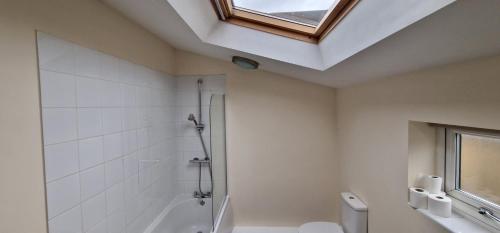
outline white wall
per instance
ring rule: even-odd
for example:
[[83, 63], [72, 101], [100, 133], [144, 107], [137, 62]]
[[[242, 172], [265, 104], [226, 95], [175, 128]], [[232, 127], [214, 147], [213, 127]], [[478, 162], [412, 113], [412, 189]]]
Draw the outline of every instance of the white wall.
[[102, 53], [60, 40], [40, 32], [38, 37], [45, 168], [49, 229], [50, 233], [105, 232], [112, 233], [125, 232], [142, 232], [156, 216], [173, 198], [177, 194], [175, 164], [176, 146], [175, 141], [175, 79], [170, 76]]

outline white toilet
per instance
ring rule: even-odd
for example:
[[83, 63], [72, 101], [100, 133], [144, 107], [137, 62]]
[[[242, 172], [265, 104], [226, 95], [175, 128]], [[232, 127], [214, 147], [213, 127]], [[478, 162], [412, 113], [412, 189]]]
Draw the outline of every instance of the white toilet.
[[342, 226], [340, 226], [336, 223], [332, 222], [312, 222], [306, 223], [300, 226], [297, 233], [367, 233], [367, 207], [361, 200], [351, 193], [345, 192], [341, 194], [341, 198], [342, 202], [341, 207], [342, 215], [341, 222]]

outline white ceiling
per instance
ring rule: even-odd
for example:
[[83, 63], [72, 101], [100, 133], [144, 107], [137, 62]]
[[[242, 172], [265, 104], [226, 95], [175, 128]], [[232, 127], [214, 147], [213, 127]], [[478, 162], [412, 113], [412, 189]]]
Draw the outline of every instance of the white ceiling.
[[[286, 50], [276, 53], [269, 53], [268, 49], [257, 51], [255, 46], [250, 49], [240, 49], [237, 39], [223, 36], [228, 24], [222, 25], [214, 19], [213, 11], [191, 11], [181, 17], [178, 13], [183, 4], [177, 5], [177, 9], [164, 0], [102, 0], [159, 36], [176, 48], [229, 61], [232, 55], [246, 56], [261, 62], [261, 69], [312, 82], [334, 87], [343, 87], [366, 81], [416, 70], [432, 66], [496, 54], [500, 53], [500, 0], [460, 0], [415, 23], [408, 21], [406, 25], [390, 28], [393, 30], [382, 37], [362, 39], [373, 43], [365, 43], [361, 46], [349, 46], [349, 53], [340, 58], [332, 55], [328, 63], [328, 54], [337, 54], [324, 49], [320, 52], [322, 57], [315, 63], [316, 55], [312, 54], [308, 65], [300, 60], [286, 60], [293, 56], [286, 55]], [[197, 26], [188, 20], [193, 18], [201, 18], [216, 26], [210, 27]], [[363, 17], [361, 13], [355, 14], [351, 13], [348, 17]], [[220, 44], [221, 40], [230, 41], [232, 45]], [[329, 35], [338, 35], [339, 31], [334, 31]], [[385, 21], [388, 26], [396, 23]], [[288, 49], [292, 51], [297, 50], [295, 46]], [[255, 31], [255, 36], [264, 33]], [[213, 37], [202, 37], [209, 34]], [[196, 2], [209, 0], [196, 0]], [[278, 40], [283, 38], [273, 38]]]

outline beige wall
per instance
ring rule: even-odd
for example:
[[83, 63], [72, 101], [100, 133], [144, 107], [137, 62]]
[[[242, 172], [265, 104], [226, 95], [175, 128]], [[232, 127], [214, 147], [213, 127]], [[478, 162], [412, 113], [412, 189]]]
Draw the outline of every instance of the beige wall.
[[337, 220], [338, 170], [336, 157], [332, 152], [335, 148], [335, 106], [335, 90], [260, 71], [254, 72], [245, 72], [228, 63], [182, 52], [178, 52], [179, 61], [175, 64], [178, 68], [174, 72], [174, 49], [140, 27], [129, 21], [98, 1], [68, 0], [51, 0], [35, 1], [23, 0], [9, 1], [1, 0], [0, 17], [0, 58], [2, 83], [0, 105], [4, 110], [1, 115], [0, 152], [2, 158], [0, 179], [2, 190], [0, 194], [0, 232], [32, 232], [43, 233], [46, 229], [39, 95], [36, 56], [35, 30], [40, 30], [72, 42], [150, 67], [170, 73], [189, 74], [228, 74], [228, 132], [230, 171], [230, 191], [233, 196], [237, 223], [244, 225], [297, 225], [309, 220]]
[[239, 68], [228, 62], [211, 59], [185, 52], [179, 51], [176, 55], [176, 74], [218, 74], [225, 73], [227, 77], [227, 118], [228, 172], [229, 192], [231, 196], [236, 225], [266, 225], [297, 226], [304, 222], [314, 220], [337, 220], [337, 208], [339, 200], [338, 183], [338, 160], [335, 152], [335, 89], [320, 86], [262, 71], [247, 71]]
[[338, 144], [340, 149], [342, 190], [352, 190], [368, 203], [369, 211], [369, 233], [404, 232], [446, 232], [441, 228], [413, 211], [407, 206], [408, 142], [408, 124], [410, 120], [487, 128], [500, 129], [500, 77], [500, 56], [464, 63], [450, 65], [413, 73], [376, 82], [338, 90], [337, 95], [339, 138]]
[[[500, 129], [500, 95], [499, 88], [500, 57], [438, 68], [336, 91], [332, 89], [262, 71], [245, 71], [225, 62], [179, 51], [175, 55], [172, 48], [148, 32], [127, 20], [96, 0], [15, 0], [10, 1], [0, 0], [0, 76], [1, 80], [0, 151], [2, 158], [0, 165], [0, 232], [19, 233], [33, 232], [42, 233], [46, 230], [44, 198], [41, 132], [35, 38], [35, 28], [67, 40], [159, 70], [179, 74], [228, 74], [227, 114], [229, 183], [229, 191], [232, 196], [235, 220], [237, 225], [297, 225], [308, 220], [337, 220], [339, 190], [352, 190], [368, 203], [370, 232], [440, 232], [444, 231], [406, 206], [408, 121], [413, 120]], [[334, 152], [338, 144], [341, 157]], [[336, 143], [337, 130], [340, 142]]]
[[92, 0], [0, 0], [0, 106], [2, 110], [0, 116], [0, 207], [0, 232], [19, 233], [46, 233], [46, 226], [43, 169], [39, 96], [35, 36], [35, 30], [40, 30], [82, 45], [159, 70], [171, 72], [173, 63], [173, 49], [150, 33], [119, 15], [98, 1]]
[[424, 181], [423, 177], [426, 175], [441, 175], [436, 173], [436, 169], [438, 160], [437, 145], [437, 132], [436, 127], [430, 127], [427, 123], [419, 122], [409, 122], [408, 127], [408, 187], [424, 187]]

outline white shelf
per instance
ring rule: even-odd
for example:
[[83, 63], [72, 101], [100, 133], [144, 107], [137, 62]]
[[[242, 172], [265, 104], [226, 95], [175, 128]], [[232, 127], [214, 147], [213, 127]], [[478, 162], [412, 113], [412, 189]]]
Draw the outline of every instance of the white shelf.
[[420, 213], [439, 224], [451, 232], [456, 233], [468, 233], [472, 232], [477, 233], [490, 233], [490, 231], [483, 227], [470, 220], [455, 212], [452, 212], [452, 216], [448, 218], [437, 216], [433, 214], [427, 209], [416, 209], [416, 211]]

